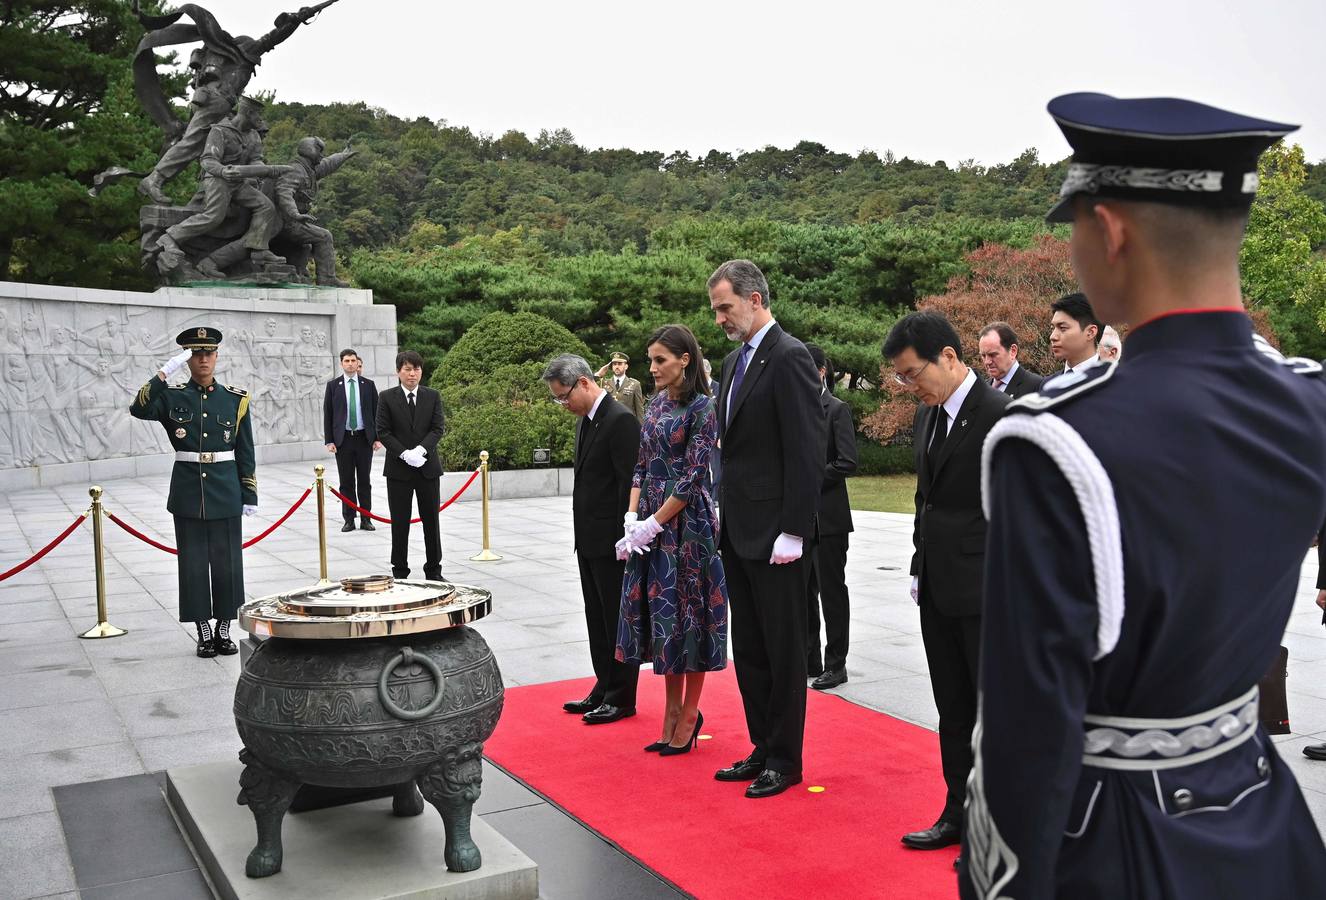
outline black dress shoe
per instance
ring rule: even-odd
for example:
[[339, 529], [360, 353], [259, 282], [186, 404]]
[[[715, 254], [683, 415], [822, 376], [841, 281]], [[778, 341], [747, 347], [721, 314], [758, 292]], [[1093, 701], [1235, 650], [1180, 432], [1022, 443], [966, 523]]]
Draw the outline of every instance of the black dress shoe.
[[567, 712], [582, 715], [598, 708], [603, 703], [600, 701], [591, 697], [587, 697], [577, 701], [571, 701], [564, 703], [562, 708]]
[[802, 777], [798, 775], [794, 776], [766, 768], [747, 789], [745, 793], [746, 798], [758, 799], [777, 795], [802, 782]]
[[606, 724], [636, 715], [635, 707], [619, 707], [604, 703], [581, 717], [585, 723], [591, 725]]
[[227, 656], [234, 655], [238, 652], [238, 648], [233, 640], [227, 637], [224, 638], [218, 635], [214, 639], [213, 646], [217, 654]]
[[355, 530], [355, 526], [353, 521], [348, 521], [343, 524], [341, 531], [343, 532], [351, 532]]
[[812, 688], [818, 690], [824, 690], [842, 685], [848, 680], [845, 668], [841, 669], [831, 669], [826, 671], [814, 680], [811, 684]]
[[196, 655], [200, 658], [213, 658], [217, 656], [217, 651], [212, 641], [198, 640], [196, 648]]
[[941, 819], [928, 829], [903, 835], [901, 839], [903, 844], [914, 849], [925, 850], [939, 849], [961, 843], [961, 831], [958, 825]]
[[361, 520], [360, 529], [366, 531], [375, 531], [376, 529], [372, 521], [367, 518]]
[[1303, 747], [1301, 752], [1310, 759], [1326, 761], [1326, 744], [1320, 744], [1316, 745], [1308, 745]]
[[752, 755], [716, 772], [714, 776], [716, 780], [729, 782], [750, 781], [762, 773], [765, 769], [764, 760], [756, 760]]

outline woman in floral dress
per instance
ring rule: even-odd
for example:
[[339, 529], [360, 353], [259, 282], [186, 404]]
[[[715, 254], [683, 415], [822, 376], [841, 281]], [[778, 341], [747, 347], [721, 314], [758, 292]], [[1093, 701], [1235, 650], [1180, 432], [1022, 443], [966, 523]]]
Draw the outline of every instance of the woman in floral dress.
[[706, 672], [724, 669], [726, 661], [728, 602], [723, 565], [717, 551], [718, 523], [713, 499], [705, 485], [705, 476], [717, 437], [716, 404], [703, 372], [701, 351], [693, 333], [683, 325], [665, 325], [653, 334], [646, 347], [657, 391], [646, 410], [627, 515], [626, 535], [618, 545], [618, 554], [629, 554], [624, 578], [616, 653], [618, 661], [638, 663], [652, 659], [655, 673], [664, 675], [667, 702], [660, 740], [644, 749], [667, 756], [690, 751], [704, 721], [698, 706]]

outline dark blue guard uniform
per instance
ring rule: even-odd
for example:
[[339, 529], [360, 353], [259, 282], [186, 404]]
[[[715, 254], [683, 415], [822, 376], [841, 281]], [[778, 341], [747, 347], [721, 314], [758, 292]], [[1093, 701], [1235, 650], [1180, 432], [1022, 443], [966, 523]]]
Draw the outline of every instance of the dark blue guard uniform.
[[[1170, 313], [1132, 328], [1122, 362], [1050, 378], [1038, 394], [1018, 399], [992, 431], [983, 450], [988, 531], [980, 710], [975, 731], [960, 886], [965, 898], [1302, 898], [1326, 894], [1326, 850], [1296, 782], [1258, 721], [1256, 684], [1271, 662], [1290, 614], [1304, 551], [1326, 515], [1326, 379], [1316, 361], [1285, 359], [1258, 338], [1241, 309]], [[1070, 173], [1064, 196], [1082, 191], [1170, 203], [1163, 191], [1185, 191], [1181, 203], [1250, 204], [1257, 153], [1289, 128], [1178, 101], [1119, 101], [1091, 94], [1053, 101], [1051, 110], [1086, 161]]]

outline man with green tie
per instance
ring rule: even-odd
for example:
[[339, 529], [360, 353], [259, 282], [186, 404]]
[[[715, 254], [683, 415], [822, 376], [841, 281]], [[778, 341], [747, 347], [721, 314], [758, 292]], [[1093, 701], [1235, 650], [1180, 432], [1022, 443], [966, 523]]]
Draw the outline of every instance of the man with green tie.
[[[355, 350], [349, 348], [341, 350], [340, 359], [343, 375], [327, 382], [324, 400], [324, 439], [328, 452], [336, 454], [340, 494], [364, 510], [371, 510], [371, 465], [373, 452], [383, 447], [376, 435], [377, 390], [374, 382], [362, 376], [363, 363]], [[355, 530], [355, 508], [343, 502], [343, 533]], [[368, 531], [376, 530], [370, 517], [364, 513], [359, 528]]]

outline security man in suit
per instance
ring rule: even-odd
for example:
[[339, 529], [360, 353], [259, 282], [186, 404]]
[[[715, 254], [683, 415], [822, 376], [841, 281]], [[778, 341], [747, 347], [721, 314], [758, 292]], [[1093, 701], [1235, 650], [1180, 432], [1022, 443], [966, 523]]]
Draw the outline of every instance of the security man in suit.
[[[327, 382], [324, 399], [324, 439], [328, 451], [336, 454], [340, 493], [364, 510], [371, 511], [371, 472], [372, 454], [384, 446], [377, 439], [376, 425], [377, 391], [374, 381], [362, 376], [363, 363], [355, 350], [348, 348], [341, 351], [339, 358], [344, 374]], [[354, 531], [355, 508], [343, 502], [343, 532]], [[360, 528], [367, 531], [376, 530], [370, 517], [362, 513]]]
[[[806, 347], [818, 371], [821, 383], [820, 399], [827, 421], [827, 449], [821, 489], [821, 496], [807, 597], [808, 626], [807, 647], [808, 674], [814, 676], [811, 688], [825, 690], [845, 683], [849, 632], [850, 605], [845, 573], [849, 537], [853, 524], [845, 479], [856, 473], [858, 462], [854, 425], [850, 407], [830, 390], [834, 375], [829, 362], [821, 347], [808, 343]], [[820, 652], [820, 608], [822, 604], [825, 638], [823, 661]]]
[[895, 381], [921, 400], [913, 424], [916, 477], [912, 598], [918, 604], [922, 635], [939, 722], [941, 761], [947, 791], [945, 805], [933, 827], [902, 835], [904, 845], [928, 851], [956, 844], [960, 839], [966, 781], [972, 764], [971, 735], [976, 716], [979, 643], [982, 619], [982, 560], [987, 526], [981, 508], [980, 460], [982, 443], [1010, 400], [990, 386], [962, 361], [960, 338], [943, 314], [923, 310], [903, 317], [893, 327], [882, 348], [893, 368]]
[[813, 541], [825, 456], [825, 422], [816, 370], [804, 345], [782, 329], [772, 317], [767, 280], [757, 266], [748, 260], [731, 260], [718, 267], [707, 283], [716, 323], [729, 339], [742, 342], [724, 361], [718, 415], [723, 458], [721, 550], [732, 612], [731, 647], [753, 752], [714, 775], [720, 781], [747, 781], [746, 797], [754, 799], [774, 796], [801, 782], [806, 702], [806, 591], [809, 575], [808, 542]]
[[1050, 378], [1039, 393], [1014, 401], [986, 441], [984, 501], [989, 520], [980, 703], [960, 883], [964, 898], [1056, 898], [1320, 897], [1326, 882], [1326, 848], [1293, 776], [1259, 723], [1257, 685], [1277, 651], [1294, 601], [1305, 547], [1326, 519], [1326, 382], [1317, 361], [1285, 358], [1257, 336], [1243, 307], [1238, 260], [1262, 150], [1296, 128], [1174, 98], [1122, 99], [1091, 93], [1058, 96], [1048, 108], [1074, 150], [1052, 221], [1072, 222], [1072, 258], [1077, 278], [1102, 320], [1131, 324], [1125, 358]]
[[1019, 347], [1017, 334], [1008, 323], [1000, 321], [988, 324], [980, 332], [978, 343], [978, 352], [991, 386], [1013, 399], [1037, 391], [1044, 380], [1043, 376], [1033, 373], [1021, 366], [1018, 360]]
[[[638, 422], [643, 422], [645, 405], [644, 393], [640, 382], [626, 375], [629, 359], [625, 353], [618, 351], [612, 353], [610, 362], [599, 369], [595, 375], [601, 379], [600, 385], [609, 392], [615, 401], [624, 406], [634, 414]], [[605, 377], [609, 366], [612, 371], [612, 377]]]
[[625, 562], [616, 558], [615, 545], [622, 533], [622, 516], [627, 510], [640, 443], [640, 422], [593, 380], [588, 363], [578, 355], [564, 354], [551, 359], [542, 375], [555, 402], [579, 418], [575, 441], [573, 503], [574, 548], [577, 556], [595, 684], [584, 698], [563, 703], [564, 711], [581, 715], [587, 724], [606, 724], [635, 714], [639, 666], [616, 662], [615, 653]]
[[379, 398], [376, 420], [377, 437], [387, 450], [384, 467], [392, 525], [392, 545], [391, 562], [394, 578], [403, 579], [409, 577], [408, 546], [411, 518], [416, 497], [425, 541], [424, 577], [429, 580], [442, 580], [441, 563], [442, 556], [439, 521], [441, 465], [435, 449], [445, 430], [441, 399], [438, 391], [421, 384], [424, 360], [416, 351], [404, 351], [397, 354], [396, 363], [399, 385], [383, 392]]
[[[229, 632], [231, 622], [244, 600], [241, 518], [257, 512], [255, 457], [249, 396], [244, 389], [217, 383], [214, 374], [222, 332], [207, 326], [184, 329], [175, 339], [184, 350], [170, 360], [139, 390], [129, 408], [133, 417], [162, 424], [176, 453], [166, 506], [174, 518], [178, 555], [179, 621], [196, 623], [198, 657], [208, 658], [238, 652]], [[184, 385], [168, 386], [168, 379], [186, 365], [192, 378]]]

